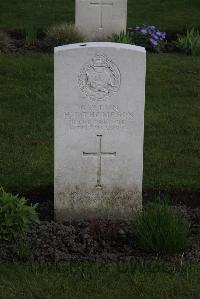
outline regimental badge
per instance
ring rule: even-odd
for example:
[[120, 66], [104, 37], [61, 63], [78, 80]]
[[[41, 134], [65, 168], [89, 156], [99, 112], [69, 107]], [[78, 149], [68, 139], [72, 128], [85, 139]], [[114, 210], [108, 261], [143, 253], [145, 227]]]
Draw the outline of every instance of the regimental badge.
[[82, 68], [78, 76], [78, 83], [82, 93], [92, 100], [98, 100], [100, 101], [105, 100], [118, 91], [120, 87], [121, 81], [121, 76], [120, 72], [118, 68], [112, 60], [105, 55], [101, 53], [97, 53], [91, 60], [90, 62], [85, 64]]

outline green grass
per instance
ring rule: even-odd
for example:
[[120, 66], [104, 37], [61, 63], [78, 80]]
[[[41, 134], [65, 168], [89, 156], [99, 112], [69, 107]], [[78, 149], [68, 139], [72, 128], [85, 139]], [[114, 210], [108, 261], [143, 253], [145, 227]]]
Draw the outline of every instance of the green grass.
[[17, 265], [0, 265], [0, 299], [18, 299], [27, 298], [31, 299], [35, 298], [42, 299], [71, 299], [108, 298], [131, 299], [136, 298], [149, 299], [153, 298], [162, 299], [176, 298], [185, 299], [199, 298], [200, 294], [200, 265], [185, 265], [181, 268], [173, 263], [159, 262], [147, 262], [143, 263], [94, 264], [90, 263], [67, 263], [58, 266], [38, 265], [29, 266]]
[[1, 83], [0, 96], [1, 102], [0, 117], [1, 121], [0, 126], [0, 142], [1, 146], [0, 157], [0, 185], [4, 185], [6, 189], [23, 191], [53, 182], [53, 63], [52, 56], [44, 55], [9, 55], [0, 55], [0, 85]]
[[43, 29], [49, 27], [50, 25], [65, 21], [66, 22], [74, 22], [74, 18], [75, 0], [55, 0], [57, 1], [49, 0], [19, 0], [21, 1], [13, 0], [7, 1], [0, 1], [0, 28], [15, 29], [23, 29], [32, 30]]
[[[58, 0], [54, 1], [44, 0], [10, 0], [8, 1], [0, 1], [0, 28], [15, 29], [25, 29], [29, 31], [33, 31], [39, 29], [43, 29], [53, 24], [61, 22], [74, 22], [75, 0]], [[192, 27], [200, 28], [200, 20], [199, 16], [200, 4], [200, 0], [142, 0], [138, 1], [132, 0], [128, 0], [128, 26], [139, 24], [145, 22], [156, 25], [160, 28], [164, 30], [177, 32], [181, 31], [187, 27], [191, 28]]]
[[159, 55], [148, 55], [147, 72], [146, 107], [145, 120], [145, 136], [144, 159], [144, 188], [150, 188], [155, 187], [159, 189], [172, 190], [186, 189], [190, 190], [195, 189], [199, 189], [200, 175], [199, 171], [200, 165], [199, 154], [200, 156], [200, 144], [199, 133], [200, 129], [199, 114], [200, 106], [199, 102], [200, 94], [200, 85], [199, 76], [200, 58], [189, 57], [182, 55], [172, 55], [163, 54]]
[[[144, 165], [144, 189], [182, 190], [199, 190], [200, 170], [200, 143], [199, 134], [200, 130], [199, 113], [200, 83], [199, 79], [200, 73], [200, 58], [188, 57], [183, 55], [149, 54], [147, 62], [147, 78], [145, 124]], [[18, 55], [5, 54], [0, 56], [0, 97], [1, 101], [0, 118], [0, 142], [1, 146], [0, 157], [0, 183], [7, 191], [23, 192], [53, 184], [53, 56], [44, 54]]]
[[199, 19], [200, 1], [198, 0], [139, 0], [141, 1], [128, 0], [128, 24], [130, 27], [133, 23], [134, 25], [146, 22], [149, 24], [156, 25], [161, 29], [166, 31], [179, 32], [188, 28], [197, 27], [195, 28], [200, 28], [200, 17]]

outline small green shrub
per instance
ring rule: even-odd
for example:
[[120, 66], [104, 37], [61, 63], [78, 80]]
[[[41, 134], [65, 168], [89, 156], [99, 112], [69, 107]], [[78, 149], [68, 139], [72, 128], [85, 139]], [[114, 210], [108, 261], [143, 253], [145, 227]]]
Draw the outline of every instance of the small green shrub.
[[128, 44], [132, 44], [132, 40], [130, 36], [124, 32], [119, 33], [121, 34], [114, 33], [112, 36], [112, 42], [121, 43]]
[[184, 53], [188, 55], [200, 56], [200, 34], [198, 30], [195, 30], [194, 28], [189, 31], [188, 30], [185, 36], [178, 36], [177, 43], [177, 48]]
[[5, 32], [1, 30], [0, 31], [0, 52], [6, 52], [10, 46], [11, 42], [11, 40], [8, 34]]
[[72, 24], [62, 23], [63, 24], [58, 24], [53, 26], [49, 28], [46, 34], [47, 35], [45, 40], [47, 48], [51, 48], [67, 44], [82, 42], [84, 39], [83, 35], [79, 32], [77, 28]]
[[189, 234], [190, 229], [188, 224], [181, 213], [181, 212], [164, 202], [160, 203], [152, 203], [147, 206], [142, 212], [137, 215], [133, 223], [134, 227], [134, 231], [139, 247], [147, 252], [151, 252], [161, 254], [172, 254], [182, 252], [186, 249], [187, 245], [187, 241]]
[[29, 29], [25, 31], [25, 42], [26, 46], [35, 46], [37, 42], [37, 31], [33, 28], [29, 28]]
[[31, 206], [27, 205], [27, 201], [24, 197], [20, 198], [16, 195], [17, 196], [5, 192], [2, 188], [0, 191], [0, 239], [6, 240], [10, 240], [15, 239], [23, 235], [26, 231], [31, 223], [39, 222], [38, 217], [36, 211], [37, 204]]

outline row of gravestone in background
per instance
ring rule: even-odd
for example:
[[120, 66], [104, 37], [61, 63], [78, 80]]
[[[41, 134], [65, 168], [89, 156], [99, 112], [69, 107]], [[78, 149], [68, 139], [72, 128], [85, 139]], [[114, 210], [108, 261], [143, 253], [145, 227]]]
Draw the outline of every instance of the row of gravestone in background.
[[83, 34], [87, 39], [89, 41], [101, 39], [111, 35], [114, 33], [119, 33], [123, 31], [126, 32], [127, 18], [127, 0], [76, 0], [75, 15], [75, 22], [76, 26]]

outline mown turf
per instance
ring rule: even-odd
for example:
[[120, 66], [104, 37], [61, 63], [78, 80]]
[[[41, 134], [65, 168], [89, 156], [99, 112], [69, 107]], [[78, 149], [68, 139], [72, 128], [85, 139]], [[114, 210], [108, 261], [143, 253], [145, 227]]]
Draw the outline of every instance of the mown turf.
[[1, 101], [0, 118], [0, 142], [1, 146], [0, 157], [0, 184], [8, 188], [5, 189], [13, 189], [23, 191], [53, 182], [53, 63], [52, 56], [46, 55], [0, 55], [0, 97]]
[[132, 0], [128, 0], [128, 24], [130, 27], [133, 23], [135, 25], [146, 22], [149, 24], [153, 24], [159, 27], [160, 29], [172, 32], [178, 32], [183, 31], [187, 28], [195, 27], [200, 29], [200, 17], [199, 19], [200, 1], [198, 0], [142, 0], [138, 1]]
[[145, 120], [145, 136], [144, 159], [144, 188], [152, 188], [174, 190], [186, 189], [190, 190], [199, 188], [200, 184], [200, 158], [200, 140], [199, 136], [200, 128], [199, 114], [200, 110], [200, 83], [199, 79], [200, 73], [200, 59], [179, 55], [169, 55], [164, 54], [160, 55], [148, 55], [147, 72], [146, 107]]
[[[144, 166], [144, 189], [178, 190], [198, 190], [200, 179], [200, 140], [199, 136], [200, 128], [199, 114], [200, 108], [200, 58], [187, 57], [183, 55], [149, 54], [147, 62], [147, 79], [145, 125]], [[0, 55], [0, 97], [1, 101], [0, 118], [0, 143], [1, 147], [0, 154], [0, 183], [7, 191], [23, 192], [38, 188], [44, 188], [53, 182], [53, 56], [44, 54], [18, 55]]]
[[[54, 1], [44, 0], [18, 0], [1, 1], [0, 2], [0, 28], [15, 29], [25, 29], [29, 31], [46, 28], [52, 24], [65, 21], [68, 22], [74, 22], [75, 0], [58, 0]], [[159, 26], [163, 30], [179, 32], [188, 27], [193, 27], [200, 28], [200, 19], [199, 15], [200, 7], [200, 0], [142, 0], [138, 1], [132, 0], [128, 0], [128, 26], [139, 24], [145, 22]]]
[[152, 299], [174, 299], [172, 298], [186, 299], [199, 298], [200, 294], [200, 269], [199, 265], [185, 265], [181, 267], [172, 263], [155, 262], [139, 263], [97, 264], [85, 263], [81, 264], [77, 263], [69, 263], [57, 266], [39, 265], [28, 266], [16, 265], [5, 265], [0, 266], [0, 299], [19, 299], [26, 298], [31, 299], [35, 298], [42, 299], [60, 299], [73, 298], [77, 299], [110, 298], [131, 299], [135, 298]]

